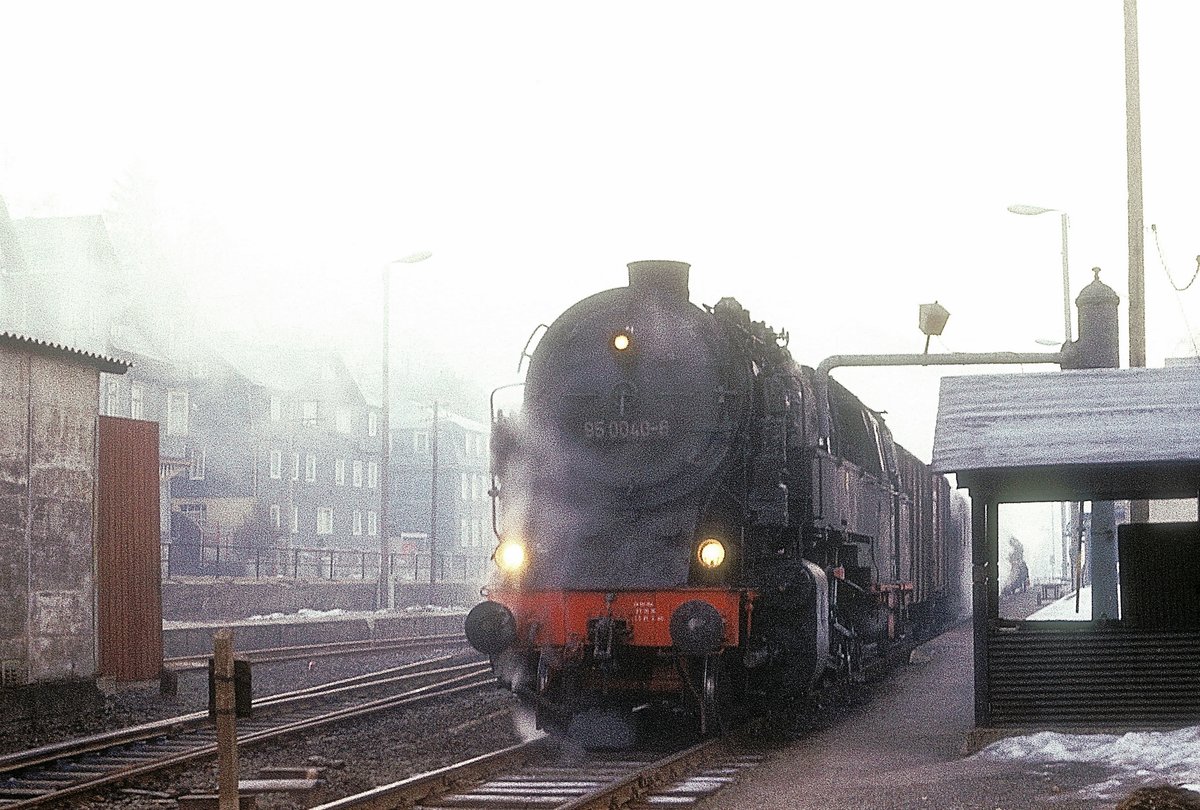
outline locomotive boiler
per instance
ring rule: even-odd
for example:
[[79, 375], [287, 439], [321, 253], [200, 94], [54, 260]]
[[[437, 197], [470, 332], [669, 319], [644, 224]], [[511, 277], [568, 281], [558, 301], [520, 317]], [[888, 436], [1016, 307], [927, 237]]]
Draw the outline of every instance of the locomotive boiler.
[[680, 713], [706, 734], [749, 712], [788, 711], [821, 680], [861, 676], [956, 611], [956, 579], [965, 521], [952, 510], [948, 483], [895, 443], [881, 416], [832, 380], [819, 403], [813, 370], [795, 363], [787, 349], [787, 335], [756, 321], [731, 297], [705, 308], [689, 302], [689, 264], [646, 260], [629, 264], [629, 285], [591, 295], [568, 309], [546, 330], [530, 359], [520, 414], [496, 417], [493, 426], [493, 497], [498, 499], [496, 576], [465, 621], [470, 644], [490, 656], [499, 681], [536, 707], [539, 724], [597, 745], [628, 745], [642, 713], [657, 708]]

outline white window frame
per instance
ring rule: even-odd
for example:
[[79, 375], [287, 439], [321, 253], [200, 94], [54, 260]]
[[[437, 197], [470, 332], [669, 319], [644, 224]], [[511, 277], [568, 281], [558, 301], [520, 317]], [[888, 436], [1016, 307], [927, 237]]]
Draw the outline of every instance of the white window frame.
[[378, 513], [374, 510], [368, 510], [367, 515], [367, 534], [370, 536], [375, 536], [379, 534], [378, 525]]
[[301, 421], [303, 425], [312, 426], [317, 426], [319, 419], [319, 402], [316, 400], [304, 400], [301, 404]]
[[299, 481], [300, 477], [300, 453], [293, 453], [293, 458], [292, 481]]
[[207, 522], [207, 505], [202, 503], [197, 504], [185, 503], [179, 507], [180, 513], [192, 519], [200, 526], [205, 526]]
[[294, 504], [291, 507], [291, 511], [290, 530], [292, 534], [297, 534], [299, 531], [299, 514], [298, 505]]
[[462, 472], [460, 475], [460, 500], [464, 501], [468, 500], [470, 488], [468, 473]]
[[363, 533], [363, 529], [362, 510], [353, 510], [352, 515], [352, 534], [360, 537]]
[[350, 407], [338, 407], [335, 412], [335, 430], [340, 433], [347, 434], [351, 433], [352, 421]]
[[379, 418], [379, 413], [371, 409], [368, 413], [367, 427], [368, 429], [368, 436], [373, 437], [378, 436]]
[[481, 494], [480, 477], [476, 474], [471, 474], [470, 478], [471, 480], [471, 500], [475, 501], [480, 500]]
[[279, 504], [271, 504], [269, 507], [269, 517], [270, 523], [273, 528], [278, 530], [281, 526], [281, 510]]
[[346, 468], [345, 459], [339, 459], [335, 459], [334, 480], [335, 485], [340, 486], [345, 486], [346, 480]]
[[190, 460], [188, 475], [190, 481], [205, 480], [206, 453], [206, 449], [199, 449], [192, 447], [189, 452], [189, 462]]
[[378, 488], [379, 478], [379, 463], [375, 461], [368, 461], [367, 470], [367, 488], [374, 489]]
[[269, 455], [269, 478], [278, 480], [282, 478], [282, 455], [280, 450], [272, 449]]
[[133, 383], [130, 390], [131, 401], [130, 410], [130, 416], [134, 419], [144, 419], [144, 388], [141, 384]]
[[332, 535], [334, 524], [334, 511], [332, 507], [318, 507], [316, 515], [316, 535]]
[[305, 465], [305, 482], [316, 482], [317, 474], [317, 462], [316, 455], [312, 454], [306, 454]]
[[353, 460], [352, 477], [352, 485], [357, 488], [362, 488], [363, 484], [363, 464], [361, 460]]
[[168, 435], [179, 435], [184, 436], [188, 435], [189, 409], [189, 391], [180, 389], [168, 389], [166, 401], [167, 408], [166, 425]]
[[106, 385], [106, 392], [105, 413], [109, 416], [117, 416], [120, 405], [120, 390], [119, 381], [115, 379], [108, 379]]

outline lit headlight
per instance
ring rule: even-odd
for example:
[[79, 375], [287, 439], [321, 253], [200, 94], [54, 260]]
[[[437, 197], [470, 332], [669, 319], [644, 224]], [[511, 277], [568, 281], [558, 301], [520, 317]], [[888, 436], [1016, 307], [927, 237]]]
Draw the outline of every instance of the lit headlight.
[[702, 541], [699, 545], [697, 551], [697, 556], [698, 560], [702, 566], [708, 569], [714, 569], [720, 566], [723, 562], [726, 555], [726, 551], [724, 545], [718, 540], [714, 538], [709, 538]]
[[626, 332], [620, 332], [613, 337], [612, 346], [616, 351], [621, 352], [628, 350], [631, 344], [631, 338]]
[[519, 540], [506, 540], [499, 545], [494, 555], [497, 564], [504, 572], [513, 573], [521, 569], [526, 561], [526, 554], [524, 546]]

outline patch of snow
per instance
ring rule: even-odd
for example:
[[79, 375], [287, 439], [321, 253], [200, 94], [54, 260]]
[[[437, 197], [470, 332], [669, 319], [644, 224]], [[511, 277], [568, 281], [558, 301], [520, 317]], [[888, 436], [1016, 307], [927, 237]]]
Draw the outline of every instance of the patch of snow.
[[1112, 771], [1107, 780], [1091, 785], [1082, 792], [1087, 796], [1104, 799], [1111, 798], [1113, 791], [1130, 789], [1130, 783], [1181, 784], [1190, 790], [1200, 783], [1200, 725], [1167, 732], [1130, 732], [1122, 735], [1102, 734], [1067, 734], [1055, 732], [1041, 732], [1004, 739], [990, 745], [974, 756], [982, 760], [1020, 762], [1039, 765], [1062, 763], [1088, 764], [1103, 767]]
[[1079, 609], [1076, 613], [1076, 594], [1073, 592], [1038, 610], [1029, 616], [1027, 620], [1068, 620], [1091, 621], [1091, 586], [1085, 586], [1079, 589]]
[[466, 613], [470, 609], [460, 606], [417, 605], [412, 605], [403, 608], [403, 612], [407, 613], [436, 614], [449, 614]]

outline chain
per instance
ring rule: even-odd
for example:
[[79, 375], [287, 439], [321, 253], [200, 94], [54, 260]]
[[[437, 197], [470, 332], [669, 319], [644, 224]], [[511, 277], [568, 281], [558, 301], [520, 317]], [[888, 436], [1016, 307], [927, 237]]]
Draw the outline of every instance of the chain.
[[1172, 287], [1178, 292], [1182, 292], [1187, 290], [1193, 285], [1200, 273], [1200, 256], [1196, 257], [1197, 266], [1191, 278], [1185, 286], [1181, 287], [1176, 284], [1168, 267], [1160, 243], [1157, 228], [1155, 224], [1151, 224], [1150, 228], [1153, 234], [1156, 248], [1160, 262], [1165, 272]]

